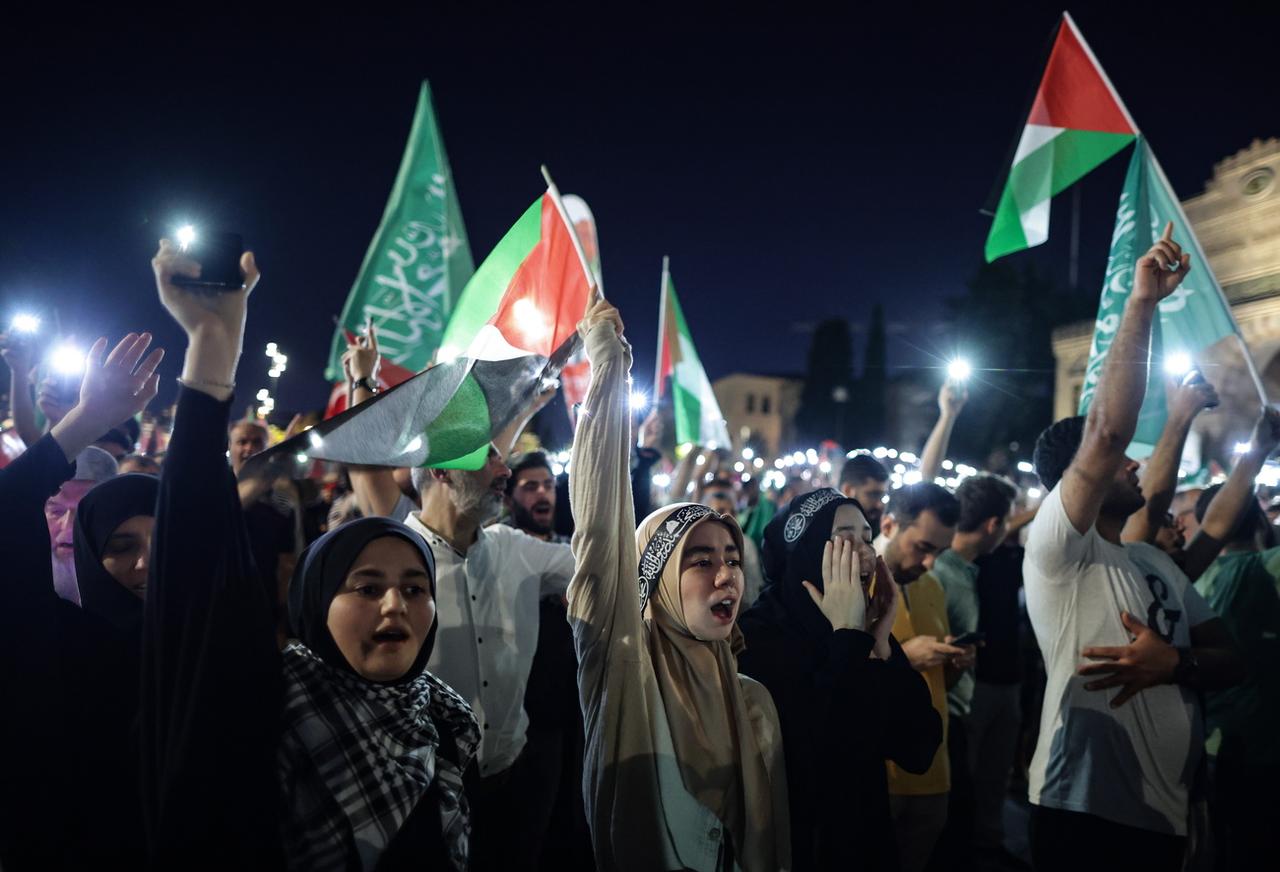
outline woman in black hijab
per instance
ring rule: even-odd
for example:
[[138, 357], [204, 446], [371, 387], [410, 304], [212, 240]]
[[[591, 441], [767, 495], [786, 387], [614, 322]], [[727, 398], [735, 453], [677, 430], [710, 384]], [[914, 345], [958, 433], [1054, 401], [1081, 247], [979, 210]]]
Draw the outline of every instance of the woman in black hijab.
[[[334, 530], [310, 545], [295, 571], [287, 601], [296, 641], [279, 650], [273, 592], [265, 589], [256, 570], [225, 442], [249, 292], [258, 280], [251, 253], [242, 257], [245, 289], [212, 295], [197, 295], [174, 283], [176, 274], [194, 275], [197, 266], [166, 240], [152, 262], [162, 302], [189, 336], [174, 428], [161, 478], [144, 631], [143, 733], [144, 789], [151, 865], [163, 869], [291, 868], [313, 870], [466, 869], [468, 822], [460, 778], [478, 745], [478, 729], [467, 705], [424, 669], [434, 637], [434, 560], [425, 542], [402, 524], [379, 518], [362, 519]], [[268, 455], [241, 473], [276, 475]]]
[[129, 476], [94, 487], [80, 503], [73, 542], [84, 592], [82, 607], [60, 598], [54, 589], [43, 503], [76, 473], [72, 458], [106, 429], [140, 410], [156, 392], [154, 370], [160, 359], [158, 350], [142, 360], [152, 337], [130, 333], [103, 362], [106, 340], [99, 340], [90, 354], [78, 403], [63, 420], [0, 473], [0, 528], [3, 532], [3, 606], [0, 610], [0, 696], [6, 708], [0, 731], [0, 862], [6, 870], [80, 868], [143, 868], [144, 834], [138, 770], [139, 663], [141, 600], [126, 590], [103, 565], [104, 547], [124, 522], [154, 514], [156, 482], [144, 476]]
[[469, 707], [453, 690], [425, 670], [435, 640], [435, 561], [429, 546], [418, 534], [399, 522], [377, 517], [358, 519], [321, 537], [306, 550], [289, 589], [289, 615], [297, 640], [284, 649], [285, 698], [280, 763], [285, 802], [284, 820], [285, 850], [290, 868], [467, 869], [469, 820], [461, 778], [478, 745], [478, 728]]
[[153, 475], [125, 474], [98, 484], [83, 497], [77, 511], [73, 540], [77, 579], [83, 609], [99, 616], [123, 633], [137, 635], [141, 630], [148, 561], [159, 483]]
[[[793, 868], [796, 872], [844, 868], [875, 870], [897, 868], [897, 850], [893, 840], [884, 762], [888, 758], [909, 771], [922, 772], [928, 767], [941, 740], [941, 724], [924, 683], [891, 636], [896, 589], [889, 571], [871, 548], [872, 532], [858, 503], [826, 488], [795, 498], [767, 525], [762, 559], [770, 580], [756, 604], [738, 619], [747, 647], [738, 659], [741, 671], [769, 688], [778, 710], [785, 750], [791, 818]], [[833, 573], [830, 543], [842, 539], [853, 544], [858, 553], [864, 597], [846, 617], [828, 617], [823, 586]]]

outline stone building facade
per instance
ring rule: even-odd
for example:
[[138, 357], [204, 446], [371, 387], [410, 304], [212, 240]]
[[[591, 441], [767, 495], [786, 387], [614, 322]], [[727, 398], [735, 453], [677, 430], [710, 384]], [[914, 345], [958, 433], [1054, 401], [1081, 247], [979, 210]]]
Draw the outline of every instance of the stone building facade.
[[[1203, 192], [1183, 202], [1183, 207], [1230, 304], [1251, 356], [1263, 378], [1269, 401], [1280, 397], [1280, 139], [1255, 140], [1249, 147], [1218, 163]], [[1199, 416], [1196, 427], [1208, 456], [1228, 460], [1232, 443], [1247, 439], [1258, 411], [1257, 393], [1249, 376], [1238, 340], [1228, 337], [1201, 355], [1196, 363], [1218, 390], [1223, 402], [1216, 412]], [[1052, 337], [1056, 366], [1055, 391], [1055, 420], [1075, 414], [1084, 377], [1094, 323], [1084, 322], [1058, 328]]]

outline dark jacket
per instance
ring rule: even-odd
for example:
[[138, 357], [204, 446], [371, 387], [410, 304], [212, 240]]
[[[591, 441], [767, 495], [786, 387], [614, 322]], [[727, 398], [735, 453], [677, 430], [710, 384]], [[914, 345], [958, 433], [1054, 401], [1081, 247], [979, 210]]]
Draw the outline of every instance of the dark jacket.
[[869, 658], [875, 638], [860, 630], [833, 630], [800, 582], [807, 580], [821, 588], [821, 558], [837, 507], [855, 501], [832, 497], [815, 512], [807, 513], [802, 536], [789, 544], [784, 533], [789, 519], [812, 494], [796, 499], [770, 523], [765, 535], [765, 565], [774, 569], [762, 596], [739, 620], [747, 648], [739, 657], [740, 671], [762, 682], [770, 691], [778, 711], [785, 749], [791, 819], [794, 871], [842, 869], [877, 870], [898, 868], [884, 765], [886, 758], [915, 773], [927, 770], [942, 739], [942, 728], [924, 680], [912, 667], [895, 640], [890, 639], [891, 657], [886, 661]]

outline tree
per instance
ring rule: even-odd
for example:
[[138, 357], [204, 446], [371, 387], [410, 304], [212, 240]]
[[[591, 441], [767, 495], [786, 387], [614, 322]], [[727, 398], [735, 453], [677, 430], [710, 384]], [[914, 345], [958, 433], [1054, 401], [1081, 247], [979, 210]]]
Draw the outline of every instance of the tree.
[[[852, 370], [853, 351], [851, 334], [848, 322], [843, 319], [832, 319], [821, 322], [815, 331], [809, 353], [806, 376], [796, 420], [797, 433], [808, 444], [815, 445], [825, 439], [835, 439], [843, 443], [844, 429], [852, 415], [849, 408], [853, 385]], [[837, 402], [838, 396], [843, 396], [845, 401]]]
[[975, 368], [971, 384], [970, 399], [951, 442], [953, 454], [980, 461], [994, 448], [1016, 442], [1029, 448], [1041, 430], [1053, 420], [1054, 361], [1051, 342], [1054, 327], [1091, 318], [1097, 307], [1096, 295], [1064, 291], [1043, 275], [1030, 262], [1019, 268], [1004, 259], [991, 264], [982, 265], [968, 285], [968, 293], [945, 303], [955, 330], [957, 346], [971, 358]]
[[887, 354], [886, 332], [883, 308], [879, 302], [873, 306], [864, 357], [862, 372], [853, 392], [849, 408], [849, 418], [842, 443], [846, 448], [870, 446], [883, 443], [886, 422]]

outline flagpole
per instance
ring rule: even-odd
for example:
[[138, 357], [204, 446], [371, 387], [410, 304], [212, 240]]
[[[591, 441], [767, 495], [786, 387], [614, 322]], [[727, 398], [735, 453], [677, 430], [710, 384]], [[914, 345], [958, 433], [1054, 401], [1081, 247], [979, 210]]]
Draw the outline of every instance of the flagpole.
[[589, 299], [591, 303], [603, 298], [602, 290], [600, 289], [593, 270], [590, 265], [572, 222], [563, 203], [560, 192], [553, 181], [545, 164], [540, 168], [555, 206], [568, 231], [591, 291]]
[[660, 292], [657, 337], [657, 351], [655, 359], [655, 373], [653, 394], [655, 407], [661, 392], [662, 382], [662, 352], [665, 335], [667, 287], [669, 271], [669, 257], [664, 254], [660, 285]]
[[[1187, 243], [1183, 243], [1183, 249], [1192, 248], [1193, 259], [1203, 266], [1205, 270], [1211, 270], [1208, 260], [1195, 234], [1194, 229], [1183, 208], [1180, 200], [1168, 180], [1153, 150], [1147, 144], [1147, 155], [1160, 181], [1171, 194], [1171, 199], [1183, 226], [1187, 227], [1191, 235]], [[1247, 370], [1257, 392], [1260, 403], [1264, 409], [1269, 405], [1266, 390], [1231, 307], [1224, 296], [1223, 303], [1239, 341]]]

